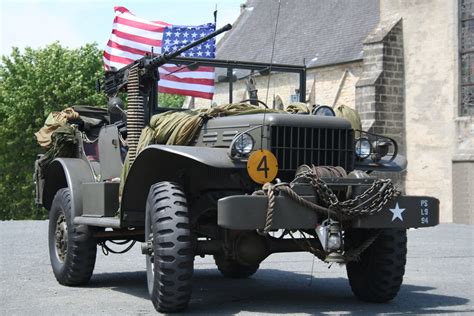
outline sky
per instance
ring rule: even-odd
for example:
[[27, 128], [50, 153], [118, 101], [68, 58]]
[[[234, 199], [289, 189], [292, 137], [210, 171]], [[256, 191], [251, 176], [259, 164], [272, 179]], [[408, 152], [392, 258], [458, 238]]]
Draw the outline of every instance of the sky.
[[10, 54], [12, 46], [22, 49], [27, 46], [35, 48], [42, 47], [57, 40], [64, 46], [72, 48], [79, 47], [87, 43], [97, 42], [100, 47], [105, 47], [111, 31], [114, 14], [113, 6], [124, 6], [137, 16], [151, 20], [159, 20], [173, 24], [188, 25], [196, 25], [213, 22], [213, 12], [216, 6], [218, 10], [217, 27], [234, 22], [240, 13], [240, 4], [246, 0], [159, 0], [151, 1], [137, 0], [133, 1], [87, 0], [0, 0], [0, 38], [1, 46], [0, 55], [6, 55]]

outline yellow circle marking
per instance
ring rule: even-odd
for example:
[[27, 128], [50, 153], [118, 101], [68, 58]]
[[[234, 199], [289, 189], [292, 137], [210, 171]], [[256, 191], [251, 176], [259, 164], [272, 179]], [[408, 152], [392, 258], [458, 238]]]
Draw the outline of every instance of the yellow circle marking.
[[250, 154], [247, 164], [247, 169], [248, 173], [252, 180], [258, 183], [262, 184], [273, 181], [276, 177], [278, 172], [278, 163], [276, 157], [270, 151], [266, 150], [256, 150]]

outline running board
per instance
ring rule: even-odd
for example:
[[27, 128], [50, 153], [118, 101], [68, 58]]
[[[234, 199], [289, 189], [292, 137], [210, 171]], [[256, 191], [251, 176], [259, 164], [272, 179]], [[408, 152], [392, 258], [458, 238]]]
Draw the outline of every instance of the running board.
[[74, 224], [83, 225], [94, 226], [110, 228], [121, 228], [120, 221], [120, 219], [116, 217], [103, 217], [83, 216], [79, 216], [74, 218]]

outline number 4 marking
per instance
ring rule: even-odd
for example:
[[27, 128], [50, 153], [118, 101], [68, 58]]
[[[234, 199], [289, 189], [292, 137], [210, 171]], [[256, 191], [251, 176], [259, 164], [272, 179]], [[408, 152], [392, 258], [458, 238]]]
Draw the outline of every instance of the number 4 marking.
[[263, 177], [268, 178], [268, 172], [269, 170], [267, 162], [267, 157], [268, 156], [264, 155], [259, 163], [257, 167], [257, 171], [263, 171], [265, 175], [265, 176]]

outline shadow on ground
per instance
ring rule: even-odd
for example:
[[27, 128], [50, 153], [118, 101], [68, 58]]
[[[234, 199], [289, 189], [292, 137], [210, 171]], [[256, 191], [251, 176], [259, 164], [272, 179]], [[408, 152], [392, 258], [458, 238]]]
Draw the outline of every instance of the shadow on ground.
[[[186, 312], [191, 314], [214, 313], [234, 314], [242, 311], [258, 313], [262, 312], [275, 314], [290, 313], [301, 313], [348, 312], [354, 315], [372, 313], [408, 313], [423, 314], [473, 312], [474, 309], [458, 308], [469, 303], [468, 299], [431, 293], [436, 288], [404, 284], [399, 294], [395, 300], [386, 304], [374, 304], [358, 301], [352, 294], [346, 278], [315, 278], [310, 283], [310, 275], [271, 269], [260, 269], [252, 278], [241, 280], [225, 279], [214, 269], [200, 269], [195, 271], [193, 293], [189, 308]], [[143, 270], [139, 272], [105, 273], [94, 275], [88, 287], [106, 288], [132, 295], [145, 300], [149, 299], [146, 283], [146, 274]]]

